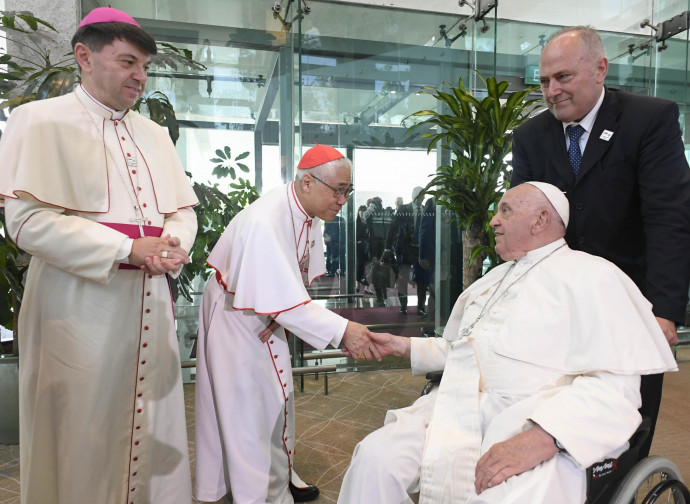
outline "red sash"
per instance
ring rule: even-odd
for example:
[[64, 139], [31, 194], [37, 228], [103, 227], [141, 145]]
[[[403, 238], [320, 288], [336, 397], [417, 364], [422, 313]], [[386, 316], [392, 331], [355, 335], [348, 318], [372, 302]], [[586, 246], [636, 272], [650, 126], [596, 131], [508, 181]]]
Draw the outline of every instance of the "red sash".
[[[140, 233], [139, 226], [133, 224], [111, 223], [101, 222], [99, 223], [124, 234], [133, 239], [140, 238]], [[145, 236], [161, 237], [164, 228], [153, 226], [144, 225], [143, 228]], [[120, 263], [118, 269], [129, 269], [138, 270], [141, 268], [128, 264]]]

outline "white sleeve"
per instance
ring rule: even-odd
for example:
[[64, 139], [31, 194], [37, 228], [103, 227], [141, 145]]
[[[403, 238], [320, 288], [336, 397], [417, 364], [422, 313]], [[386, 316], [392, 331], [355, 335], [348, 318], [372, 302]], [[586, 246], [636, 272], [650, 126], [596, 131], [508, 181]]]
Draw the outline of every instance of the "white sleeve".
[[428, 372], [439, 371], [444, 369], [447, 356], [449, 349], [449, 344], [447, 340], [443, 338], [430, 338], [412, 337], [411, 342], [410, 357], [411, 367], [413, 375], [422, 375]]
[[21, 199], [8, 199], [5, 202], [6, 221], [9, 235], [20, 248], [50, 264], [67, 272], [106, 285], [113, 277], [117, 269], [117, 257], [128, 238], [125, 234], [85, 218], [73, 215], [66, 215], [64, 209], [39, 202], [33, 198]]
[[625, 445], [642, 420], [637, 409], [641, 406], [640, 375], [618, 375], [606, 372], [595, 372], [577, 377], [571, 384], [553, 396], [539, 403], [530, 417], [563, 445], [571, 458], [584, 468], [608, 457], [615, 451]]
[[335, 349], [339, 346], [347, 325], [348, 320], [313, 302], [309, 302], [287, 311], [279, 313], [275, 319], [279, 324], [318, 350], [324, 350], [330, 343]]

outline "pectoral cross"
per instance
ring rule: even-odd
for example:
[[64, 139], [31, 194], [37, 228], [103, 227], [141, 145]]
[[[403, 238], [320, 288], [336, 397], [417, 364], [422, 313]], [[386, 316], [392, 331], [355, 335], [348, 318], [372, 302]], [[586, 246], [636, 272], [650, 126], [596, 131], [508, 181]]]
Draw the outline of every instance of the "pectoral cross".
[[137, 217], [128, 220], [131, 222], [133, 222], [137, 224], [139, 228], [140, 233], [140, 237], [145, 237], [143, 226], [148, 220], [149, 219], [144, 216], [138, 217], [140, 213], [140, 209], [136, 206], [134, 208]]

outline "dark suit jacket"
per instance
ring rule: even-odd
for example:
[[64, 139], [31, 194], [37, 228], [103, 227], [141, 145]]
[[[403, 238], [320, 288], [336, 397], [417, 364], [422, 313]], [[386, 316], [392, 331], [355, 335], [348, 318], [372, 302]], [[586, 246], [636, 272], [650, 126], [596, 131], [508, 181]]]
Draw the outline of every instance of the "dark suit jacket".
[[[628, 274], [652, 303], [655, 315], [684, 323], [690, 277], [690, 173], [684, 153], [677, 104], [670, 101], [607, 89], [584, 151], [579, 175], [576, 181], [568, 159], [562, 124], [547, 110], [516, 129], [513, 140], [513, 170], [511, 186], [532, 180], [548, 182], [564, 190], [570, 203], [570, 219], [566, 239], [571, 248], [585, 251], [609, 259]], [[608, 141], [601, 137], [605, 130], [613, 134]]]
[[398, 263], [408, 265], [413, 264], [417, 261], [418, 255], [418, 248], [416, 239], [413, 203], [403, 204], [394, 214], [392, 223], [387, 235], [386, 244], [386, 248], [395, 252]]

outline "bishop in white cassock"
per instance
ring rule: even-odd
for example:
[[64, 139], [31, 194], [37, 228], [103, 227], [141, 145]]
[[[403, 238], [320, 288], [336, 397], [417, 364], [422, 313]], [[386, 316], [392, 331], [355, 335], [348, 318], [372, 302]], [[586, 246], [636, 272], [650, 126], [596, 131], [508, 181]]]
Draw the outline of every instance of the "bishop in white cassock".
[[382, 353], [409, 357], [415, 374], [444, 370], [439, 388], [407, 408], [388, 412], [384, 427], [368, 436], [357, 446], [342, 485], [339, 504], [376, 504], [412, 502], [408, 495], [419, 492], [420, 504], [521, 504], [525, 502], [583, 504], [585, 500], [585, 469], [595, 462], [618, 455], [627, 448], [627, 441], [640, 423], [640, 375], [677, 369], [671, 352], [647, 301], [628, 277], [607, 260], [569, 249], [563, 238], [568, 218], [568, 201], [555, 187], [542, 183], [529, 183], [507, 191], [491, 224], [496, 229], [496, 250], [507, 262], [491, 271], [459, 296], [441, 338], [406, 338], [373, 334]]
[[168, 277], [162, 273], [178, 274], [196, 234], [196, 219], [192, 207], [197, 201], [166, 131], [129, 109], [143, 90], [149, 54], [155, 53], [155, 43], [126, 13], [108, 8], [97, 8], [84, 19], [72, 43], [82, 71], [82, 85], [69, 95], [21, 106], [12, 112], [0, 144], [0, 202], [5, 206], [8, 235], [32, 255], [20, 316], [20, 446], [21, 502], [27, 504], [190, 504], [191, 484], [179, 356]]
[[202, 501], [216, 501], [231, 491], [235, 504], [286, 503], [318, 496], [314, 486], [307, 487], [294, 473], [295, 422], [293, 383], [287, 337], [289, 331], [317, 349], [345, 344], [346, 352], [360, 360], [379, 356], [375, 348], [370, 349], [369, 333], [364, 326], [351, 322], [312, 302], [304, 284], [326, 273], [320, 219], [333, 220], [352, 192], [350, 161], [333, 147], [319, 145], [307, 151], [300, 161], [295, 182], [283, 185], [262, 196], [234, 218], [217, 243], [206, 262], [217, 271], [205, 289], [200, 309], [197, 361], [196, 410], [196, 468], [197, 498]]

